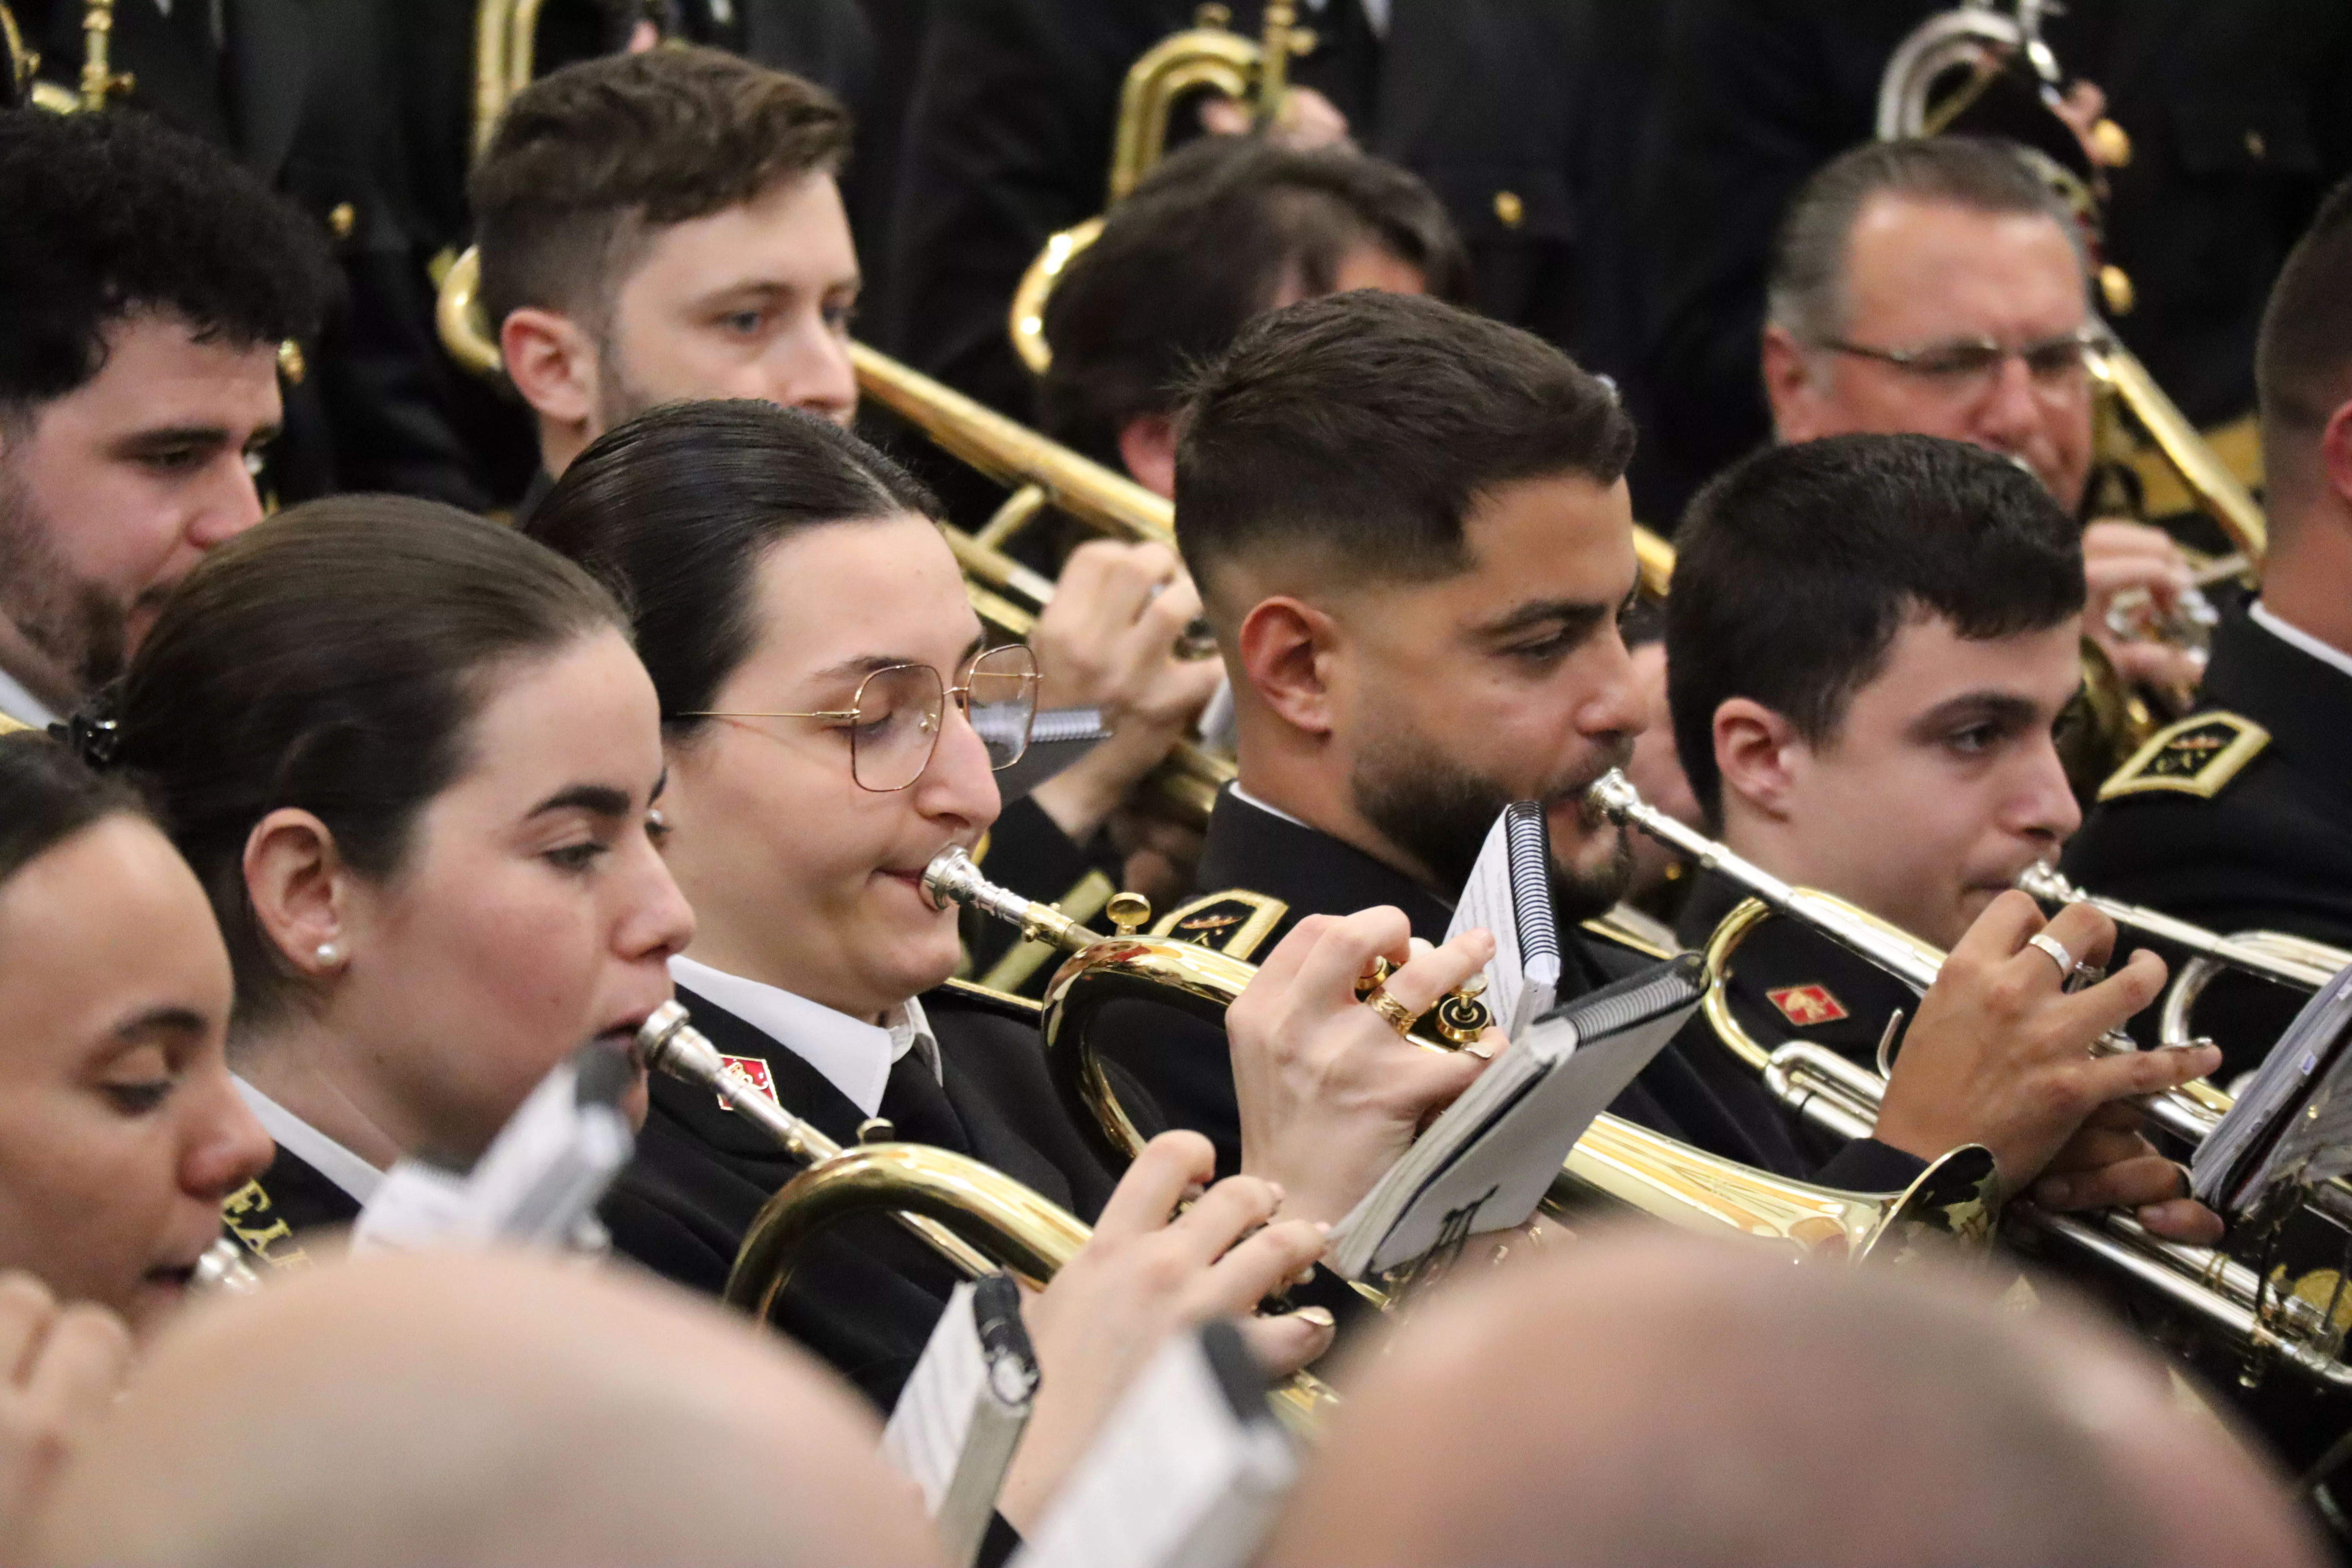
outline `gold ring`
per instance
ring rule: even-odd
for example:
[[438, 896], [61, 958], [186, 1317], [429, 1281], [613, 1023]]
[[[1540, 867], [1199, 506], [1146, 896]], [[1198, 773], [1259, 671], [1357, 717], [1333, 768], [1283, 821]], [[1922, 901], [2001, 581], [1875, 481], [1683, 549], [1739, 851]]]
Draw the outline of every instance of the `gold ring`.
[[1418, 1021], [1418, 1015], [1388, 993], [1383, 985], [1375, 985], [1361, 997], [1362, 1002], [1373, 1010], [1402, 1037], [1409, 1037]]

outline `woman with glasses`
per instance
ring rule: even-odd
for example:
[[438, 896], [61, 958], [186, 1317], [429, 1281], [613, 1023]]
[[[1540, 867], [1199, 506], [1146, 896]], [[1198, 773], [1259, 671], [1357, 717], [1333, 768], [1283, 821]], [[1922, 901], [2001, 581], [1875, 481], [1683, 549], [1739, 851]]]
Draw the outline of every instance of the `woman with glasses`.
[[[530, 521], [531, 531], [610, 584], [633, 610], [638, 648], [660, 694], [668, 756], [668, 861], [698, 910], [698, 936], [670, 969], [698, 1026], [756, 1082], [845, 1143], [878, 1116], [898, 1137], [970, 1153], [1109, 1229], [1128, 1209], [1059, 1107], [1045, 1074], [1035, 1005], [951, 981], [961, 954], [954, 910], [936, 909], [919, 886], [924, 868], [947, 847], [978, 847], [1000, 809], [993, 773], [1022, 754], [1036, 680], [1027, 649], [988, 647], [923, 490], [886, 458], [847, 434], [795, 412], [741, 402], [669, 405], [614, 430], [575, 461]], [[722, 1285], [747, 1226], [795, 1167], [709, 1093], [658, 1081], [638, 1159], [605, 1213], [620, 1248], [672, 1278], [714, 1292]], [[1260, 1187], [1287, 1215], [1319, 1181], [1368, 1185], [1430, 1108], [1460, 1089], [1477, 1064], [1411, 1050], [1352, 997], [1351, 982], [1383, 943], [1335, 921], [1331, 940], [1363, 946], [1298, 987], [1265, 1041], [1296, 1044], [1318, 1028], [1405, 1086], [1379, 1118], [1345, 1118], [1317, 1105], [1283, 1118], [1282, 1147], [1255, 1165], [1289, 1192]], [[887, 1404], [919, 1351], [954, 1276], [892, 1225], [851, 1226], [793, 1277], [775, 1317]], [[1251, 1323], [1263, 1360], [1300, 1365], [1329, 1342], [1330, 1317], [1318, 1312]], [[1426, 955], [1399, 973], [1433, 999], [1486, 960], [1481, 938]], [[1214, 1173], [1205, 1140], [1177, 1134], [1166, 1199]], [[1307, 1217], [1336, 1220], [1354, 1196], [1331, 1194]], [[1256, 1297], [1229, 1289], [1217, 1310], [1241, 1312]]]

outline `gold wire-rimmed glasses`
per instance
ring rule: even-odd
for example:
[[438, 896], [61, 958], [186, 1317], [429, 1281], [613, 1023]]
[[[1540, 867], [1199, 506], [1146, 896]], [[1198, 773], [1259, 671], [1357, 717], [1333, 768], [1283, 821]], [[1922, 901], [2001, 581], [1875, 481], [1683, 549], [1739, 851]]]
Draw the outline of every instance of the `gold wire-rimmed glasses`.
[[909, 787], [922, 776], [936, 751], [949, 699], [957, 701], [982, 742], [992, 769], [1002, 770], [1019, 761], [1028, 747], [1039, 678], [1033, 652], [1025, 645], [1012, 644], [986, 649], [974, 658], [963, 681], [950, 689], [933, 667], [920, 664], [893, 665], [872, 670], [860, 680], [849, 709], [803, 712], [700, 711], [677, 717], [730, 720], [816, 720], [845, 723], [850, 739], [853, 781], [874, 793], [891, 793]]

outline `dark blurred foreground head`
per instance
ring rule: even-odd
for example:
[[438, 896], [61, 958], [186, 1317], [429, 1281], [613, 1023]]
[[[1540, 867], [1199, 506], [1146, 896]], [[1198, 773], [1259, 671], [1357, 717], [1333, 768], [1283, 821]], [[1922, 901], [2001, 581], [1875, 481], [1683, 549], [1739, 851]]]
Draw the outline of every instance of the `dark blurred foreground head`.
[[2300, 1568], [2321, 1561], [2280, 1483], [2208, 1415], [2181, 1403], [2159, 1365], [2111, 1331], [2059, 1304], [2024, 1312], [1997, 1302], [1979, 1279], [1942, 1268], [1792, 1268], [1774, 1251], [1648, 1233], [1581, 1240], [1559, 1257], [1474, 1283], [1421, 1313], [1355, 1381], [1347, 1408], [1301, 1485], [1265, 1562], [1272, 1568], [1543, 1564], [1674, 1568], [1867, 1565], [1899, 1568], [2221, 1563]]
[[160, 1345], [114, 1418], [59, 1486], [37, 1561], [119, 1564], [929, 1564], [935, 1558], [917, 1493], [883, 1467], [875, 1424], [855, 1397], [803, 1355], [740, 1319], [650, 1282], [526, 1257], [441, 1254], [374, 1258], [292, 1277], [258, 1295], [197, 1314]]

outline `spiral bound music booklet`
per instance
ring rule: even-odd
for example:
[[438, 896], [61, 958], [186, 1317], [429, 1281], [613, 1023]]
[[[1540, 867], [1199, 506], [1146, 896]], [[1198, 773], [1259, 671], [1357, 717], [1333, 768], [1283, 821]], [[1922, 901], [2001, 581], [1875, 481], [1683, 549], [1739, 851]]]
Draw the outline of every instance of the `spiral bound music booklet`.
[[1526, 1026], [1552, 1007], [1561, 973], [1561, 947], [1551, 896], [1548, 824], [1541, 805], [1523, 800], [1507, 805], [1491, 828], [1458, 903], [1447, 933], [1448, 941], [1471, 929], [1485, 928], [1494, 935], [1497, 952], [1486, 967], [1486, 1000], [1498, 1028], [1514, 1040]]
[[2229, 1216], [2243, 1215], [2280, 1181], [2316, 1183], [2352, 1172], [2352, 966], [2347, 966], [2309, 999], [2218, 1127], [2202, 1142], [2190, 1165], [2194, 1196]]
[[1215, 1321], [1170, 1339], [1113, 1412], [1024, 1550], [1012, 1559], [1013, 1568], [1242, 1568], [1255, 1555], [1298, 1468], [1295, 1451], [1266, 1403], [1265, 1380], [1232, 1323]]
[[1474, 1235], [1513, 1228], [1530, 1218], [1576, 1141], [1688, 1018], [1705, 992], [1704, 967], [1696, 955], [1685, 954], [1556, 1007], [1526, 1027], [1330, 1233], [1328, 1267], [1353, 1279], [1383, 1275], [1409, 1265], [1442, 1265]]
[[885, 1426], [882, 1452], [893, 1466], [918, 1484], [949, 1563], [966, 1565], [975, 1561], [1030, 1411], [1040, 1376], [1020, 1314], [1018, 1288], [1009, 1276], [1000, 1273], [958, 1285]]

